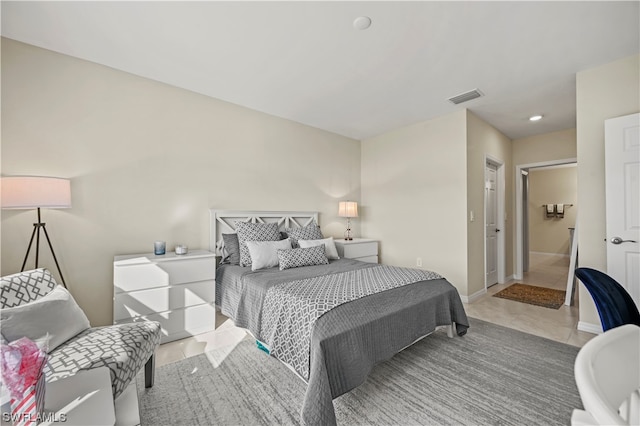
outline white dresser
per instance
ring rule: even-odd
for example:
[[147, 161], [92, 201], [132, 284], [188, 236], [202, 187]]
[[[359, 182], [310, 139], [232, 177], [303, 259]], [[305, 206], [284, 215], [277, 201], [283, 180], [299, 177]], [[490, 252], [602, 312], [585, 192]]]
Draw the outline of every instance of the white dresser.
[[339, 239], [334, 241], [339, 255], [342, 258], [354, 259], [366, 262], [374, 263], [378, 263], [378, 240], [359, 238], [355, 238], [352, 240]]
[[157, 256], [152, 253], [114, 256], [114, 324], [123, 323], [146, 319], [160, 322], [162, 329], [162, 343], [171, 341], [214, 330], [215, 326], [215, 254], [204, 250], [194, 250], [183, 256], [172, 253]]

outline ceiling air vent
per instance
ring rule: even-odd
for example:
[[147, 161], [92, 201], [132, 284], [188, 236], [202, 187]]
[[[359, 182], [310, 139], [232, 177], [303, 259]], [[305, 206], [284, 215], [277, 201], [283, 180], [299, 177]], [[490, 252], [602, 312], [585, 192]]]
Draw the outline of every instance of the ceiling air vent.
[[480, 97], [484, 95], [477, 89], [473, 89], [473, 90], [468, 91], [452, 97], [448, 99], [448, 100], [454, 104], [460, 104]]

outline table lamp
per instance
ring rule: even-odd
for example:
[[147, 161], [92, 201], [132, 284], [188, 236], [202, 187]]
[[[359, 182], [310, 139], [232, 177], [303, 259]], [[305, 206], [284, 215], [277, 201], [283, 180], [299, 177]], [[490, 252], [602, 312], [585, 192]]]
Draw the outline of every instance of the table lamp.
[[349, 201], [343, 201], [339, 203], [339, 211], [338, 213], [340, 217], [347, 217], [347, 228], [345, 232], [345, 240], [353, 240], [351, 233], [351, 226], [350, 219], [354, 217], [358, 217], [358, 209], [357, 202]]

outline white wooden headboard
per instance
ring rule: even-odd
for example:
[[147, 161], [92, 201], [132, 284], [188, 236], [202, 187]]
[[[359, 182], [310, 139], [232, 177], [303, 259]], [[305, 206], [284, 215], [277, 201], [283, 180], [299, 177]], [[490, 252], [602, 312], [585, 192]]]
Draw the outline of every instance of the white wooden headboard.
[[278, 223], [279, 230], [283, 230], [287, 228], [304, 227], [314, 222], [318, 224], [318, 212], [276, 211], [242, 211], [220, 210], [210, 209], [210, 235], [209, 250], [221, 256], [222, 238], [222, 233], [232, 233], [236, 232], [236, 221], [267, 223]]

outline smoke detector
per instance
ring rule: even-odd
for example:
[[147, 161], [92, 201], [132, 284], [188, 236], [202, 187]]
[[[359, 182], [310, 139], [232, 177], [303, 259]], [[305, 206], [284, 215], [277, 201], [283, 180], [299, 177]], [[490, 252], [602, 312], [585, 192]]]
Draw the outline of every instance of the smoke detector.
[[371, 25], [372, 22], [370, 17], [364, 16], [360, 16], [355, 19], [353, 23], [354, 28], [358, 29], [359, 30], [363, 30], [368, 29]]

